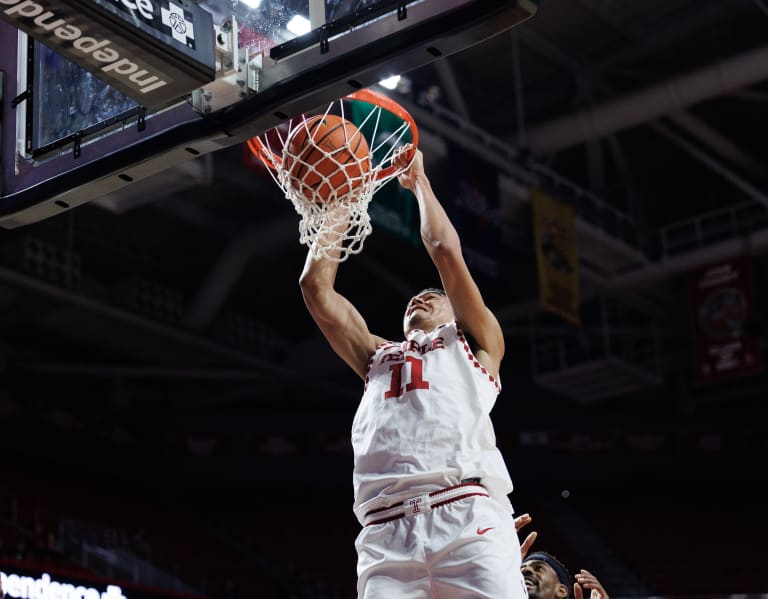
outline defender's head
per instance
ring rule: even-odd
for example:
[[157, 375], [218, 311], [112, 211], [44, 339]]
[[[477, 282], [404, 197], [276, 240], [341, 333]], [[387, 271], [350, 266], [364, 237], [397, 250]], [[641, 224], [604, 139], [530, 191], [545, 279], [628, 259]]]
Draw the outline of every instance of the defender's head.
[[522, 562], [521, 569], [528, 592], [529, 599], [568, 599], [571, 593], [571, 578], [566, 567], [554, 556], [545, 552], [535, 552], [528, 555]]

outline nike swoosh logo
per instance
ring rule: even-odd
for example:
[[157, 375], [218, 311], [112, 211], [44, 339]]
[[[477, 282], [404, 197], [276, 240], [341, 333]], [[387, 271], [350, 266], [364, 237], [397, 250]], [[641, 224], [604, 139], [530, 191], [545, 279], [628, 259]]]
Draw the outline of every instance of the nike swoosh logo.
[[477, 530], [477, 534], [479, 535], [483, 535], [489, 531], [494, 529], [494, 527], [489, 527], [487, 528], [478, 528]]

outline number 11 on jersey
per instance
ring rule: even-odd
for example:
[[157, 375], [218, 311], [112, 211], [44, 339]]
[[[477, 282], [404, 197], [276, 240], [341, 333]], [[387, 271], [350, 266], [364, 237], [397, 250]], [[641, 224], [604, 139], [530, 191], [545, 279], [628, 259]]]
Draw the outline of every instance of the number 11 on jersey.
[[[423, 379], [423, 359], [408, 354], [403, 362], [390, 365], [391, 378], [389, 390], [385, 392], [384, 397], [386, 399], [395, 398], [401, 396], [404, 392], [420, 389], [430, 389], [429, 382]], [[403, 369], [406, 364], [410, 364], [410, 381], [406, 385], [403, 391], [402, 383]]]

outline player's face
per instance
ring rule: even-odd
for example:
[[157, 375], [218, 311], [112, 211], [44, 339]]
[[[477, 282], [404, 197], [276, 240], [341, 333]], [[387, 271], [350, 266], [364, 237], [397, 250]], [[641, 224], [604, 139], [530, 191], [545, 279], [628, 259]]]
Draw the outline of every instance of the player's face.
[[412, 298], [407, 305], [403, 321], [403, 328], [406, 333], [414, 329], [421, 329], [426, 331], [430, 331], [439, 325], [454, 320], [454, 315], [453, 310], [447, 296], [436, 292], [424, 292]]
[[567, 596], [567, 588], [562, 584], [553, 568], [543, 561], [533, 559], [523, 564], [521, 568], [528, 594], [529, 599], [556, 599]]

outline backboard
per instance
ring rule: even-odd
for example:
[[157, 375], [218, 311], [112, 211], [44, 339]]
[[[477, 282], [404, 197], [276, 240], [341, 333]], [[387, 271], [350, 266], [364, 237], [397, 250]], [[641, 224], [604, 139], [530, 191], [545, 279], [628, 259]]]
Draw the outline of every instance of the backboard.
[[0, 208], [0, 227], [11, 228], [45, 219], [193, 158], [244, 141], [284, 121], [395, 74], [404, 73], [506, 31], [535, 14], [539, 0], [204, 0], [198, 4], [177, 0], [0, 0], [0, 90], [2, 94]]

